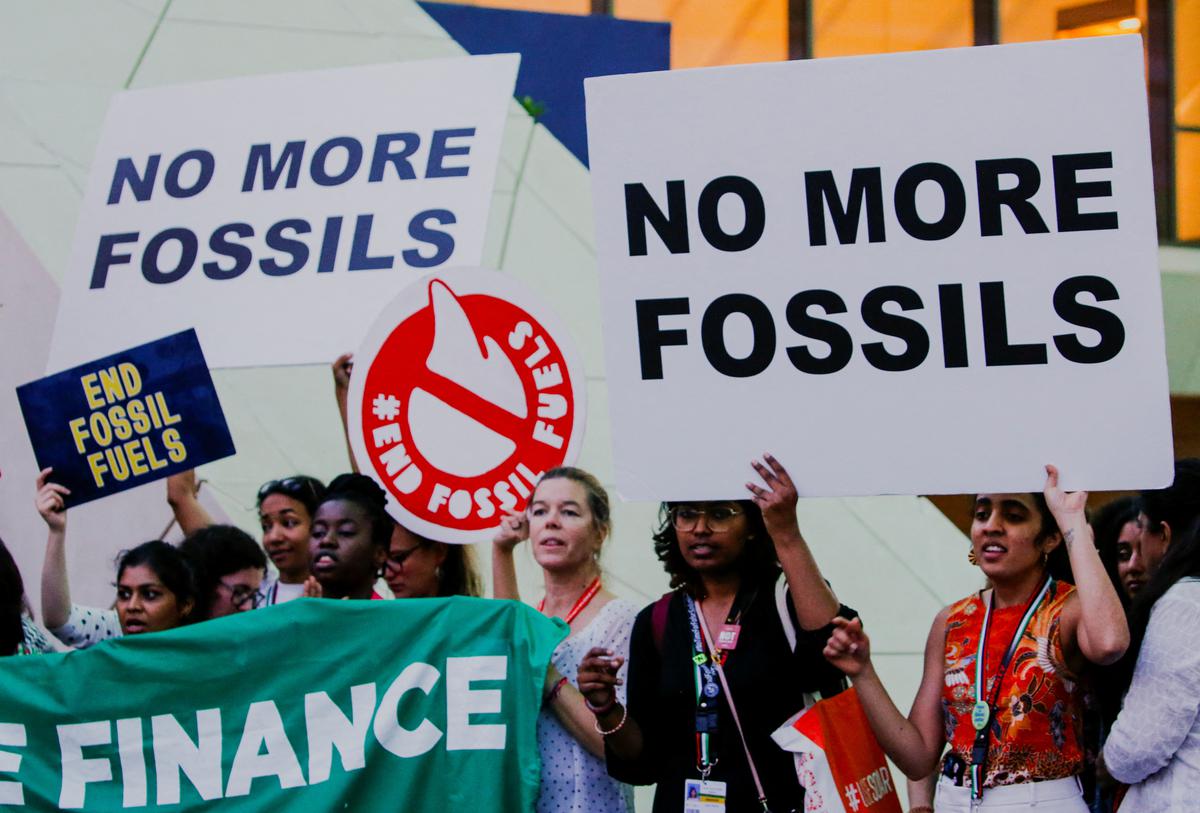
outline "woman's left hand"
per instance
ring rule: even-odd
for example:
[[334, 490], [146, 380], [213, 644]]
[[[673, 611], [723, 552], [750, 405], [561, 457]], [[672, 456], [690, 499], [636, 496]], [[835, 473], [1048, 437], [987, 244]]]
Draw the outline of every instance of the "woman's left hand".
[[1088, 495], [1087, 491], [1065, 492], [1058, 486], [1059, 474], [1057, 467], [1047, 464], [1045, 468], [1047, 475], [1043, 493], [1048, 507], [1061, 528], [1066, 528], [1070, 526], [1069, 520], [1074, 517], [1084, 518]]
[[765, 464], [756, 460], [751, 464], [767, 486], [763, 487], [750, 482], [745, 483], [747, 488], [751, 493], [753, 501], [760, 508], [768, 531], [774, 539], [778, 539], [781, 534], [798, 531], [798, 523], [796, 513], [798, 495], [794, 484], [784, 467], [770, 454], [764, 454]]

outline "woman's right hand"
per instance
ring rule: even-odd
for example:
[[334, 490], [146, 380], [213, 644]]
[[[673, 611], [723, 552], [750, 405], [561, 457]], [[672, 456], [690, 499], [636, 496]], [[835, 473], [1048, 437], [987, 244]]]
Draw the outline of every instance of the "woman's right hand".
[[335, 386], [335, 392], [342, 394], [347, 393], [353, 368], [353, 353], [344, 353], [335, 360], [332, 365], [332, 370]]
[[48, 526], [51, 531], [60, 532], [65, 531], [66, 519], [65, 496], [70, 495], [70, 490], [63, 486], [48, 481], [53, 468], [46, 468], [41, 471], [36, 482], [37, 491], [35, 499], [36, 508]]
[[838, 615], [832, 622], [835, 628], [823, 651], [827, 660], [850, 678], [857, 677], [870, 667], [870, 642], [862, 627], [861, 620], [857, 618], [850, 621]]
[[529, 537], [529, 529], [527, 516], [522, 512], [505, 514], [493, 538], [493, 546], [509, 553], [520, 543]]
[[624, 660], [608, 649], [596, 647], [588, 651], [579, 665], [577, 676], [578, 689], [585, 697], [592, 707], [603, 708], [615, 701], [615, 688], [623, 682], [616, 675]]

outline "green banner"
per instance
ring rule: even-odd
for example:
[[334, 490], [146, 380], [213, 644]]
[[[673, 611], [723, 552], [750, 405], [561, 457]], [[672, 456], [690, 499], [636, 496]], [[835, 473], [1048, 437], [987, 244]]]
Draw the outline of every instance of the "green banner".
[[454, 598], [392, 601], [301, 600], [167, 632], [110, 641], [86, 651], [0, 659], [0, 808], [115, 810], [326, 811], [531, 811], [538, 789], [540, 767], [535, 729], [547, 663], [567, 627], [515, 602]]

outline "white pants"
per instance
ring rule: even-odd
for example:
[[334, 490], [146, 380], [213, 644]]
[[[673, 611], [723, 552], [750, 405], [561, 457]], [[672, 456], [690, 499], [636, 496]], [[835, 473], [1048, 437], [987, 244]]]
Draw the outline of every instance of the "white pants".
[[957, 786], [943, 776], [938, 782], [934, 806], [936, 813], [973, 813], [977, 811], [1003, 811], [1007, 813], [1035, 809], [1041, 813], [1088, 813], [1078, 780], [1074, 778], [1016, 784], [985, 789], [982, 800], [972, 801], [970, 788]]

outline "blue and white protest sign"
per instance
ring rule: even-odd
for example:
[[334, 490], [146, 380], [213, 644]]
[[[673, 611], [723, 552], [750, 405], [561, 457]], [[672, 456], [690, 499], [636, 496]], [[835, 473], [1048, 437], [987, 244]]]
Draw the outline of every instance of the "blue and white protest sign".
[[803, 496], [1041, 491], [1046, 463], [1059, 465], [1066, 489], [1111, 490], [1162, 487], [1172, 478], [1172, 445], [1142, 44], [1129, 36], [591, 78], [585, 84], [615, 475], [621, 496], [635, 500], [744, 498], [749, 460], [770, 449], [786, 464]]
[[480, 264], [502, 136], [519, 62], [518, 55], [491, 55], [253, 77], [131, 91], [114, 95], [93, 162], [63, 286], [50, 369], [78, 364], [96, 352], [128, 346], [194, 325], [214, 368], [327, 362], [358, 344], [379, 307], [412, 280], [442, 266]]
[[236, 453], [196, 332], [191, 329], [72, 368], [17, 388], [17, 395], [39, 467], [53, 467], [53, 481], [72, 490], [66, 501], [68, 507], [126, 490]]

